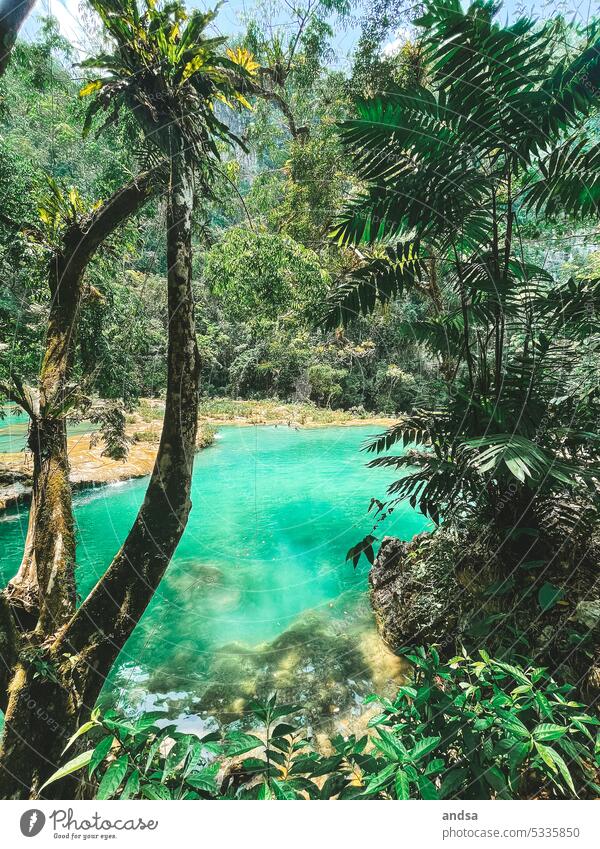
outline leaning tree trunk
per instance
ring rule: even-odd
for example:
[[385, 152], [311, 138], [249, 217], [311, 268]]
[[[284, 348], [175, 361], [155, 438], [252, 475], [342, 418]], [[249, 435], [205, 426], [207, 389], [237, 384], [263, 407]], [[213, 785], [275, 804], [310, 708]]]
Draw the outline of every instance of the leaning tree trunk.
[[38, 399], [23, 405], [31, 418], [29, 443], [34, 459], [34, 487], [25, 552], [21, 568], [0, 601], [0, 661], [2, 690], [0, 704], [5, 711], [5, 725], [0, 750], [0, 798], [25, 798], [34, 793], [57, 760], [77, 718], [80, 699], [60, 667], [66, 658], [50, 650], [60, 628], [75, 614], [75, 543], [66, 435], [66, 413], [73, 346], [82, 297], [82, 280], [86, 268], [100, 244], [122, 223], [152, 196], [162, 181], [148, 171], [119, 190], [94, 213], [69, 228], [50, 269], [51, 308]]
[[8, 65], [11, 53], [19, 31], [25, 20], [31, 11], [35, 4], [36, 0], [0, 0], [0, 77], [3, 75]]
[[67, 230], [49, 266], [49, 283], [51, 302], [45, 348], [37, 396], [27, 407], [30, 420], [29, 447], [33, 457], [33, 490], [23, 557], [17, 575], [8, 583], [7, 594], [22, 630], [36, 629], [40, 635], [52, 634], [69, 619], [75, 609], [75, 545], [67, 444], [66, 420], [70, 399], [69, 385], [74, 345], [83, 293], [84, 273], [98, 247], [153, 194], [160, 183], [150, 171], [145, 173], [119, 189], [90, 216], [73, 223]]
[[[43, 782], [58, 766], [63, 747], [83, 716], [91, 711], [112, 665], [151, 600], [183, 533], [191, 507], [190, 490], [197, 429], [199, 370], [191, 280], [191, 223], [193, 208], [193, 166], [182, 147], [171, 155], [171, 186], [168, 207], [168, 313], [169, 317], [168, 382], [162, 435], [155, 464], [143, 503], [125, 542], [108, 569], [83, 604], [50, 645], [43, 646], [43, 658], [51, 674], [35, 675], [34, 665], [18, 665], [10, 687], [5, 729], [0, 750], [0, 798], [36, 797]], [[69, 788], [60, 781], [44, 790], [43, 797], [69, 796]], [[27, 709], [27, 704], [42, 705], [42, 711]]]
[[53, 258], [50, 273], [51, 304], [44, 357], [40, 377], [39, 408], [31, 420], [28, 445], [33, 457], [33, 493], [24, 556], [19, 570], [8, 586], [8, 597], [17, 612], [21, 626], [36, 626], [40, 634], [52, 633], [68, 620], [75, 609], [75, 544], [66, 432], [66, 406], [68, 402], [68, 380], [71, 364], [74, 338], [81, 301], [83, 269], [72, 260], [72, 252], [67, 244], [65, 249]]

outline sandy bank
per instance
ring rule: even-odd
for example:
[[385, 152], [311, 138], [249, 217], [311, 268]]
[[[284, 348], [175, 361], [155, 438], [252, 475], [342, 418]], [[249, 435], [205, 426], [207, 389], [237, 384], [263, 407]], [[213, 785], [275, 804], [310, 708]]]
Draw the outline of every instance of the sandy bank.
[[[69, 437], [68, 442], [72, 484], [75, 489], [102, 485], [150, 475], [155, 461], [162, 424], [163, 406], [161, 401], [142, 401], [137, 410], [127, 417], [126, 433], [131, 443], [127, 459], [118, 461], [103, 455], [104, 445], [91, 434], [80, 434]], [[307, 404], [282, 404], [271, 401], [262, 402], [217, 400], [203, 403], [200, 408], [198, 450], [212, 443], [214, 427], [221, 425], [246, 427], [263, 425], [292, 427], [296, 429], [324, 427], [372, 426], [376, 429], [388, 427], [395, 421], [391, 418], [354, 415], [344, 411], [320, 409]], [[14, 453], [0, 453], [0, 510], [29, 500], [31, 493], [32, 458], [26, 450]]]

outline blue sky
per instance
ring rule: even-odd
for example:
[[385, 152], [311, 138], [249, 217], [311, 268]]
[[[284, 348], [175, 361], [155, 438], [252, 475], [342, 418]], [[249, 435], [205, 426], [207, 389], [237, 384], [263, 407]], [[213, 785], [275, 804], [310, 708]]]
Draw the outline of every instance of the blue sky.
[[[79, 0], [38, 0], [34, 13], [25, 26], [23, 33], [25, 37], [31, 37], [37, 29], [35, 18], [37, 14], [45, 15], [49, 12], [58, 18], [63, 34], [68, 37], [81, 52], [85, 52], [86, 34], [81, 22], [79, 11]], [[517, 0], [504, 0], [503, 12], [509, 19], [524, 13], [544, 18], [557, 11], [561, 11], [569, 17], [574, 15], [580, 20], [585, 20], [594, 12], [599, 13], [598, 0]], [[256, 6], [255, 0], [227, 0], [221, 8], [216, 24], [219, 30], [225, 34], [239, 32], [244, 16]], [[333, 42], [333, 47], [338, 61], [342, 63], [352, 50], [358, 36], [358, 26], [350, 26], [345, 29], [337, 28]], [[286, 15], [286, 8], [284, 2], [273, 2], [273, 7], [277, 10], [272, 20], [274, 25], [285, 25], [289, 19]], [[216, 0], [188, 0], [190, 6], [196, 6], [203, 9], [212, 8], [216, 5]]]

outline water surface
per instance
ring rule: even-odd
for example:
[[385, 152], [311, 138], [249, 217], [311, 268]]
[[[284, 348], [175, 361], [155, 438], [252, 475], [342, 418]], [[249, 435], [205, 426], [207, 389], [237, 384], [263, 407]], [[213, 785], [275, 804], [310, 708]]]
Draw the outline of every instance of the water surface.
[[[243, 716], [247, 698], [277, 690], [281, 698], [302, 703], [317, 721], [360, 713], [363, 695], [385, 686], [400, 673], [397, 660], [384, 649], [376, 635], [366, 592], [367, 563], [355, 570], [344, 561], [346, 551], [372, 528], [366, 512], [371, 496], [382, 497], [394, 473], [365, 469], [366, 456], [359, 451], [363, 439], [378, 429], [372, 426], [299, 429], [284, 427], [221, 427], [215, 445], [197, 455], [193, 481], [193, 507], [188, 526], [164, 579], [141, 622], [122, 653], [103, 694], [102, 701], [136, 709], [163, 706], [184, 725], [209, 724]], [[78, 534], [78, 589], [84, 597], [107, 566], [127, 532], [141, 502], [147, 482], [143, 479], [77, 493], [75, 499]], [[0, 518], [1, 578], [7, 581], [19, 564], [25, 531], [26, 511], [13, 510]], [[407, 505], [396, 510], [382, 530], [408, 539], [425, 527], [424, 519]]]
[[[15, 405], [0, 406], [0, 428], [0, 453], [16, 453], [21, 451], [25, 448], [27, 439], [29, 419], [26, 413]], [[72, 422], [68, 424], [68, 435], [71, 436], [90, 433], [98, 428], [87, 421], [81, 422]]]

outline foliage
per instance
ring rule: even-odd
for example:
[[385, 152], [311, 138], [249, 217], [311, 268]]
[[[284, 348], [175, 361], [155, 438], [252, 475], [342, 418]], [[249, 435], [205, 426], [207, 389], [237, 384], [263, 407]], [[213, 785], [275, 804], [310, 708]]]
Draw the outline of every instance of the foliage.
[[91, 129], [95, 115], [102, 110], [109, 113], [104, 126], [116, 122], [121, 106], [129, 107], [141, 122], [151, 145], [157, 145], [164, 155], [175, 149], [177, 132], [191, 146], [199, 164], [205, 167], [208, 160], [220, 158], [217, 141], [239, 141], [226, 124], [218, 118], [214, 107], [217, 100], [231, 106], [236, 102], [249, 106], [240, 89], [252, 76], [255, 67], [245, 52], [223, 51], [226, 39], [222, 37], [209, 37], [206, 31], [217, 13], [194, 11], [188, 15], [181, 3], [171, 3], [159, 8], [152, 0], [145, 0], [141, 12], [137, 0], [92, 0], [92, 5], [115, 43], [115, 52], [84, 60], [81, 67], [97, 69], [103, 73], [84, 85], [80, 92], [81, 97], [95, 95], [84, 123], [84, 133]]
[[[458, 2], [431, 0], [423, 5], [418, 45], [425, 65], [425, 84], [414, 83], [357, 102], [358, 116], [341, 124], [341, 137], [363, 187], [339, 217], [331, 235], [340, 244], [359, 250], [363, 260], [330, 292], [326, 325], [346, 324], [411, 291], [427, 304], [427, 313], [406, 329], [439, 360], [447, 391], [437, 408], [414, 409], [366, 448], [380, 453], [397, 444], [405, 449], [402, 456], [380, 456], [370, 465], [395, 467], [405, 474], [389, 488], [394, 501], [405, 498], [436, 522], [462, 519], [476, 511], [501, 526], [540, 527], [535, 517], [552, 496], [595, 501], [598, 478], [598, 437], [589, 412], [599, 388], [581, 390], [570, 377], [580, 370], [578, 355], [570, 340], [598, 332], [593, 280], [560, 285], [553, 275], [528, 259], [521, 233], [522, 222], [534, 216], [547, 221], [557, 214], [578, 218], [597, 214], [594, 169], [596, 145], [590, 119], [597, 103], [600, 55], [595, 24], [580, 34], [575, 48], [557, 47], [565, 29], [561, 21], [538, 22], [523, 18], [502, 27], [495, 19], [497, 6], [477, 0], [465, 11]], [[562, 396], [556, 389], [567, 378], [573, 393]]]
[[324, 295], [328, 282], [327, 274], [320, 266], [318, 256], [289, 237], [265, 232], [252, 232], [240, 227], [233, 227], [204, 254], [202, 274], [211, 292], [218, 297], [228, 319], [245, 322], [292, 313], [301, 320], [303, 314], [308, 318]]
[[597, 780], [600, 763], [600, 720], [585, 712], [584, 706], [572, 698], [572, 687], [555, 683], [544, 668], [523, 667], [492, 659], [482, 650], [478, 661], [462, 654], [443, 664], [435, 648], [404, 649], [403, 654], [413, 667], [412, 679], [400, 687], [395, 700], [369, 698], [381, 706], [381, 712], [370, 719], [371, 733], [360, 738], [336, 736], [330, 740], [331, 754], [317, 752], [297, 719], [299, 707], [277, 703], [275, 695], [265, 702], [249, 702], [248, 711], [260, 728], [256, 734], [231, 729], [202, 736], [180, 733], [159, 713], [149, 713], [131, 720], [111, 710], [102, 716], [96, 711], [69, 741], [66, 750], [85, 737], [91, 747], [71, 759], [50, 778], [47, 784], [84, 769], [95, 782], [96, 798], [203, 799], [356, 799], [543, 798], [570, 798], [600, 793]]

